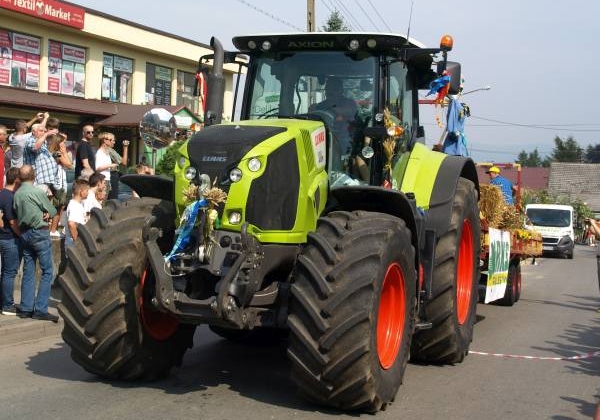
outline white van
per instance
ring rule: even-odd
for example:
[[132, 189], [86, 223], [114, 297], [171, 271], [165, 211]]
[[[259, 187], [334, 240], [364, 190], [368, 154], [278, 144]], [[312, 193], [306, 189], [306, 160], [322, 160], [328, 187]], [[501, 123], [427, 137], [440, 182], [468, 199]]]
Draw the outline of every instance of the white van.
[[526, 206], [526, 213], [528, 220], [525, 227], [532, 227], [542, 235], [543, 241], [543, 250], [544, 254], [561, 254], [570, 259], [573, 259], [574, 245], [574, 211], [573, 207], [568, 205], [546, 204], [530, 204]]

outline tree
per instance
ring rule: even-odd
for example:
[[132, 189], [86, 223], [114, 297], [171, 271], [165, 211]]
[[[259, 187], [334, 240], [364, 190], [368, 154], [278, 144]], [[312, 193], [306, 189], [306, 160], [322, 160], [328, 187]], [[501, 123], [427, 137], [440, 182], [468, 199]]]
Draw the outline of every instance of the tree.
[[330, 15], [325, 25], [322, 26], [322, 31], [329, 32], [350, 32], [351, 29], [346, 23], [338, 10], [334, 10]]
[[162, 157], [156, 166], [156, 174], [161, 174], [171, 176], [173, 176], [173, 172], [177, 159], [179, 156], [179, 149], [184, 142], [185, 141], [180, 140], [170, 144]]
[[552, 161], [561, 162], [581, 162], [583, 155], [583, 150], [578, 144], [576, 140], [571, 136], [564, 140], [557, 136], [556, 136], [554, 140], [555, 146], [552, 152], [551, 157]]
[[600, 144], [597, 144], [593, 146], [592, 145], [588, 145], [585, 154], [586, 161], [592, 163], [600, 163]]
[[518, 162], [520, 162], [522, 166], [527, 167], [539, 167], [544, 166], [543, 164], [544, 162], [539, 154], [538, 150], [536, 147], [533, 152], [528, 153], [524, 150], [519, 153], [518, 158]]

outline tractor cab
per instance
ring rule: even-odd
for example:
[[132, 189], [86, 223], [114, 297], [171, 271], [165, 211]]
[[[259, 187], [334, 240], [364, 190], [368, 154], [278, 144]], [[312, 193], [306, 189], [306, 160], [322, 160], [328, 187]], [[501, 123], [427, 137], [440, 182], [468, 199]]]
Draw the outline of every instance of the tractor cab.
[[[435, 54], [444, 53], [437, 70], [441, 74], [446, 68], [445, 53], [452, 47], [447, 45], [437, 49], [428, 49], [416, 41], [395, 35], [340, 33], [309, 33], [303, 34], [246, 36], [236, 37], [232, 40], [237, 49], [250, 57], [248, 66], [240, 120], [263, 120], [268, 125], [270, 119], [290, 119], [321, 120], [326, 127], [327, 167], [330, 187], [358, 185], [382, 185], [386, 177], [384, 169], [403, 153], [410, 150], [416, 141], [418, 122], [418, 89], [426, 88], [437, 75], [431, 68]], [[393, 150], [384, 150], [383, 141], [390, 136], [395, 139]], [[239, 56], [225, 52], [225, 62], [239, 60]], [[452, 79], [460, 79], [456, 73]]]

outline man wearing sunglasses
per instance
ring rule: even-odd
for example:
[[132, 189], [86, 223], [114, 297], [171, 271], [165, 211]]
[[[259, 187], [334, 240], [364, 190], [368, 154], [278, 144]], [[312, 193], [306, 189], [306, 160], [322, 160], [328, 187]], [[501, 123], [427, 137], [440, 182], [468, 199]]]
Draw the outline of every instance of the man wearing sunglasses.
[[94, 136], [94, 127], [91, 125], [84, 125], [82, 131], [82, 138], [77, 147], [75, 169], [75, 179], [79, 178], [83, 169], [87, 169], [95, 172], [95, 151], [91, 145], [91, 141]]

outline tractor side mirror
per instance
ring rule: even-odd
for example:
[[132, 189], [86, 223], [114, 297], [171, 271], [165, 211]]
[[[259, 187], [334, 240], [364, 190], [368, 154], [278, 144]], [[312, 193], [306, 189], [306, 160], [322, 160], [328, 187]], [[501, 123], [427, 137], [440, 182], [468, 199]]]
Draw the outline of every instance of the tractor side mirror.
[[163, 108], [155, 108], [148, 111], [143, 115], [142, 120], [139, 124], [140, 135], [145, 144], [152, 149], [160, 149], [169, 145], [176, 139], [177, 124], [174, 115], [165, 109]]
[[457, 62], [446, 61], [446, 62], [443, 61], [438, 63], [437, 68], [438, 75], [442, 75], [443, 71], [447, 71], [451, 78], [448, 94], [452, 95], [456, 95], [460, 93], [461, 77], [461, 64]]

